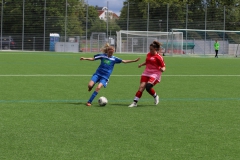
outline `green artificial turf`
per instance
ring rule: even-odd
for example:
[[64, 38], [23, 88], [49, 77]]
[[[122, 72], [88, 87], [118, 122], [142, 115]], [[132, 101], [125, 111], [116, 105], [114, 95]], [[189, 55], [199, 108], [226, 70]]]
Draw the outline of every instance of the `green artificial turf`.
[[[213, 160], [235, 160], [240, 158], [240, 59], [221, 56], [217, 58], [209, 57], [187, 57], [165, 56], [166, 70], [163, 74], [161, 83], [157, 84], [154, 88], [160, 97], [160, 103], [155, 107], [154, 99], [145, 91], [136, 109], [127, 107], [132, 101], [139, 86], [140, 76], [144, 69], [136, 66], [145, 60], [145, 54], [114, 54], [123, 59], [129, 59], [142, 58], [138, 63], [122, 64], [116, 65], [107, 88], [102, 88], [90, 107], [84, 106], [93, 92], [88, 92], [87, 84], [101, 61], [79, 61], [80, 56], [93, 57], [92, 53], [85, 54], [42, 52], [0, 52], [0, 159], [14, 160], [19, 159], [39, 160], [48, 159], [72, 159], [107, 160], [123, 159], [152, 160], [160, 159], [167, 160], [192, 160], [196, 159]], [[108, 100], [108, 104], [104, 107], [100, 107], [97, 102], [99, 96], [105, 96]]]

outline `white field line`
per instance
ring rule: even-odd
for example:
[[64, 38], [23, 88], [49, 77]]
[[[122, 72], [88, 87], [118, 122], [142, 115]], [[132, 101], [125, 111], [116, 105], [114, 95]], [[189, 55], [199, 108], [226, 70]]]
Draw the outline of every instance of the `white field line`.
[[[93, 75], [67, 75], [61, 74], [57, 75], [59, 74], [54, 75], [42, 74], [36, 74], [32, 75], [0, 75], [0, 77], [88, 77]], [[161, 75], [164, 77], [166, 76], [167, 77], [240, 77], [240, 75]], [[111, 77], [139, 77], [142, 75], [111, 75]]]

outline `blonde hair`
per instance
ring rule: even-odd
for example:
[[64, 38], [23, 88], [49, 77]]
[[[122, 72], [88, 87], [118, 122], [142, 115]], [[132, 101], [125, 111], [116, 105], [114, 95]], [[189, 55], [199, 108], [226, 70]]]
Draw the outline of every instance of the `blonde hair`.
[[115, 48], [114, 47], [109, 45], [109, 43], [106, 43], [100, 50], [102, 51], [100, 52], [106, 53], [110, 50], [115, 50]]

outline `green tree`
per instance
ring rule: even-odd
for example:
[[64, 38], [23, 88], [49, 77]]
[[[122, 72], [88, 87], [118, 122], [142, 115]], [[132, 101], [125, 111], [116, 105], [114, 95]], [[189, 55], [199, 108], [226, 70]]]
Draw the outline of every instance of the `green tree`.
[[[44, 27], [44, 6], [45, 0], [31, 0], [25, 1], [24, 8], [24, 13], [23, 10], [23, 0], [4, 0], [3, 7], [3, 30], [5, 34], [16, 33], [22, 33], [23, 16], [24, 14], [24, 23], [25, 33], [38, 35], [38, 34], [42, 35]], [[70, 34], [82, 34], [82, 25], [79, 19], [84, 16], [82, 11], [83, 11], [82, 6], [83, 2], [78, 0], [68, 0], [67, 7], [67, 19], [65, 18], [66, 10], [66, 0], [51, 1], [47, 0], [46, 3], [46, 33], [47, 35], [52, 32], [64, 33], [65, 29], [65, 20], [67, 20], [67, 32]]]
[[224, 6], [225, 8], [226, 25], [226, 29], [229, 30], [238, 30], [240, 29], [239, 25], [234, 25], [238, 23], [235, 23], [240, 21], [240, 13], [239, 0], [206, 0], [205, 4], [208, 8], [208, 20], [209, 22], [216, 21], [220, 23], [219, 25], [215, 25], [215, 28], [213, 29], [218, 29], [222, 30], [223, 29], [224, 15]]
[[[170, 12], [169, 18], [174, 19], [178, 19], [179, 21], [183, 20], [184, 14], [185, 14], [182, 9], [179, 9], [179, 7], [183, 6], [184, 1], [176, 0], [169, 1], [163, 0], [148, 0], [150, 1], [144, 0], [126, 0], [123, 7], [121, 11], [120, 19], [118, 23], [121, 27], [121, 29], [126, 29], [127, 27], [127, 17], [129, 16], [129, 22], [128, 29], [131, 30], [141, 30], [146, 31], [148, 28], [148, 30], [159, 31], [160, 26], [159, 20], [162, 20], [163, 22], [161, 25], [166, 24], [167, 18], [167, 4], [169, 4], [169, 14]], [[149, 23], [149, 26], [147, 26], [147, 23]], [[149, 22], [148, 20], [149, 17]], [[174, 24], [169, 24], [172, 25]], [[129, 10], [129, 14], [128, 13]]]
[[[83, 25], [84, 23], [83, 28], [86, 34], [86, 30], [87, 30], [88, 37], [90, 37], [91, 33], [91, 28], [97, 24], [95, 23], [99, 20], [98, 13], [95, 7], [93, 6], [87, 6], [87, 4], [85, 4], [84, 13], [84, 18], [80, 19], [80, 20], [82, 23]], [[86, 24], [87, 24], [87, 28], [86, 29]], [[87, 17], [88, 19], [85, 18]]]
[[116, 22], [118, 20], [113, 20], [109, 19], [108, 22], [103, 20], [100, 20], [99, 17], [97, 9], [97, 6], [89, 6], [88, 9], [88, 35], [90, 36], [92, 32], [107, 32], [107, 22], [108, 24], [108, 35], [116, 35], [116, 31], [119, 31], [120, 29], [120, 28]]
[[[63, 35], [66, 29], [68, 35], [74, 34], [81, 35], [83, 32], [83, 25], [80, 20], [84, 18], [84, 6], [82, 1], [74, 0], [68, 0], [67, 7], [67, 20], [66, 18], [66, 0], [61, 0], [57, 1], [47, 1], [47, 31], [52, 32], [61, 32]], [[67, 21], [67, 28], [65, 28], [65, 22]]]
[[115, 35], [117, 34], [115, 33], [121, 29], [119, 25], [117, 24], [117, 20], [110, 20], [108, 26], [108, 34], [109, 36], [112, 35], [110, 36]]
[[[159, 25], [158, 21], [162, 19], [162, 27], [166, 29], [167, 11], [168, 9], [169, 13], [169, 19], [168, 28], [185, 28], [187, 5], [188, 3], [188, 27], [192, 28], [203, 29], [205, 28], [205, 13], [207, 13], [207, 19], [208, 27], [212, 29], [222, 29], [224, 17], [224, 5], [226, 8], [226, 29], [232, 29], [236, 30], [240, 25], [236, 22], [240, 22], [240, 13], [239, 0], [184, 0], [126, 0], [121, 12], [120, 18], [118, 24], [123, 30], [127, 29], [127, 18], [129, 15], [129, 21], [128, 30], [147, 30], [147, 22], [149, 23], [148, 30], [159, 30]], [[148, 2], [149, 4], [149, 16], [148, 13]], [[148, 15], [149, 17], [149, 21], [147, 21]], [[169, 8], [166, 8], [168, 4]], [[127, 13], [129, 8], [129, 14]]]
[[93, 32], [105, 32], [105, 34], [107, 30], [107, 26], [105, 21], [101, 20], [99, 18], [97, 19], [93, 22], [94, 25], [89, 29], [90, 33]]
[[[144, 7], [145, 2], [144, 4], [143, 0], [126, 0], [122, 9], [121, 8], [121, 13], [120, 18], [117, 22], [119, 26], [120, 26], [122, 30], [127, 30], [127, 28], [130, 30], [146, 30], [146, 25], [145, 25], [147, 21], [146, 22], [147, 17], [146, 12], [147, 8], [146, 4]], [[128, 17], [129, 19], [129, 20], [127, 19]], [[128, 25], [127, 23], [128, 21]]]

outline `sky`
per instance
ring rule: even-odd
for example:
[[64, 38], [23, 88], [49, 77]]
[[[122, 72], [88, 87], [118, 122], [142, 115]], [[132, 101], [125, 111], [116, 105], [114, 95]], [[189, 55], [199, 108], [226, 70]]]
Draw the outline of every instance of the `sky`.
[[123, 2], [126, 0], [85, 0], [86, 4], [88, 1], [88, 4], [92, 6], [96, 6], [96, 5], [100, 7], [107, 7], [107, 1], [108, 3], [108, 9], [112, 11], [118, 15], [120, 15], [120, 12], [123, 6]]

